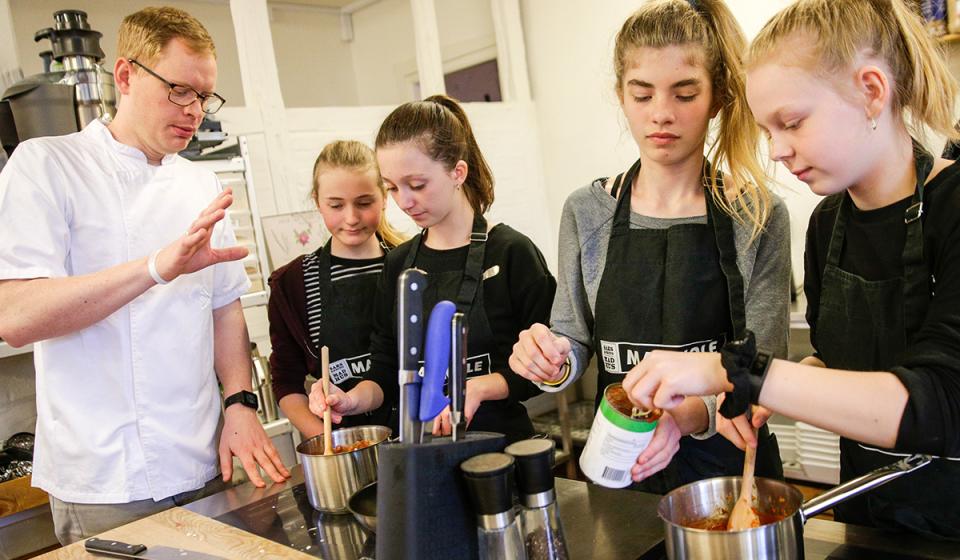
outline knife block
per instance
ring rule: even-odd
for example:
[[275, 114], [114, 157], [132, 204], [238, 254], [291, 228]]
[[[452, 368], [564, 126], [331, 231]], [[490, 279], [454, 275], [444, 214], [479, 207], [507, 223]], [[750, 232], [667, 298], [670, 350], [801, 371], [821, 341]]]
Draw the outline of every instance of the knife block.
[[503, 451], [506, 445], [505, 436], [499, 433], [483, 432], [468, 432], [456, 443], [449, 437], [429, 439], [420, 444], [389, 443], [379, 445], [378, 465], [376, 559], [444, 560], [479, 559], [476, 517], [467, 495], [466, 485], [459, 467], [463, 461], [478, 454]]

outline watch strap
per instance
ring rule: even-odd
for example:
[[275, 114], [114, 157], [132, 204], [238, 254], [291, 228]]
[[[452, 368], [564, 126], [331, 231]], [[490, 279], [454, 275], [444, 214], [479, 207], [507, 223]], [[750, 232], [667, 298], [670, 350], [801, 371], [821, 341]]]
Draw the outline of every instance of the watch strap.
[[246, 390], [242, 390], [229, 396], [224, 399], [224, 407], [225, 409], [231, 405], [239, 403], [249, 408], [256, 410], [258, 409], [259, 401], [256, 394]]

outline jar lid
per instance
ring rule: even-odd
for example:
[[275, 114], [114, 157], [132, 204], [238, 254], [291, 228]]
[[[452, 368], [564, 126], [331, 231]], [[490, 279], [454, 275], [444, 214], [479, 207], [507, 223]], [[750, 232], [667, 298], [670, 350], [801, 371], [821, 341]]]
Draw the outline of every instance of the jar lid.
[[506, 512], [512, 508], [513, 500], [513, 480], [514, 458], [504, 453], [485, 453], [473, 457], [461, 463], [460, 467], [466, 481], [472, 504], [478, 515], [492, 515]]
[[504, 451], [516, 459], [516, 476], [518, 489], [521, 495], [530, 495], [537, 494], [554, 489], [554, 478], [552, 470], [555, 463], [555, 441], [548, 439], [530, 439], [512, 443]]

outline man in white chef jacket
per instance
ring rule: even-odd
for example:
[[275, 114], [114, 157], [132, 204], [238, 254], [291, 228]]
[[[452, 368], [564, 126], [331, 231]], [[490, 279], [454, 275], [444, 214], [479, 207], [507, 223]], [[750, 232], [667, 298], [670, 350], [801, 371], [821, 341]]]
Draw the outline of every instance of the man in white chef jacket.
[[[122, 96], [115, 119], [107, 126], [97, 121], [74, 135], [33, 139], [19, 145], [0, 175], [0, 336], [14, 347], [34, 342], [38, 413], [33, 484], [49, 493], [58, 539], [66, 544], [176, 505], [213, 490], [232, 475], [232, 456], [237, 456], [254, 484], [265, 486], [257, 465], [276, 483], [290, 476], [257, 418], [251, 387], [249, 340], [239, 298], [250, 286], [240, 261], [248, 251], [238, 246], [224, 214], [233, 199], [229, 189], [221, 189], [214, 174], [176, 155], [186, 147], [206, 112], [216, 112], [224, 100], [214, 93], [217, 75], [214, 45], [204, 27], [189, 14], [174, 8], [148, 8], [124, 18], [119, 35], [115, 82]], [[219, 379], [226, 405], [221, 432]]]

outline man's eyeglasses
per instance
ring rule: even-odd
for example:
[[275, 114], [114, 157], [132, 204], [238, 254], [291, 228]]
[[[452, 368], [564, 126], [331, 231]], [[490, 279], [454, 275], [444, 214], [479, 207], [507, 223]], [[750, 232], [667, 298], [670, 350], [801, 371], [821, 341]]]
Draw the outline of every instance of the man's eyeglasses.
[[207, 114], [211, 114], [215, 113], [222, 107], [225, 102], [224, 98], [218, 94], [214, 93], [205, 94], [200, 92], [189, 86], [174, 83], [164, 78], [149, 68], [134, 59], [128, 59], [129, 62], [138, 66], [154, 77], [165, 83], [169, 89], [168, 100], [174, 104], [183, 107], [188, 107], [199, 99], [201, 110]]

